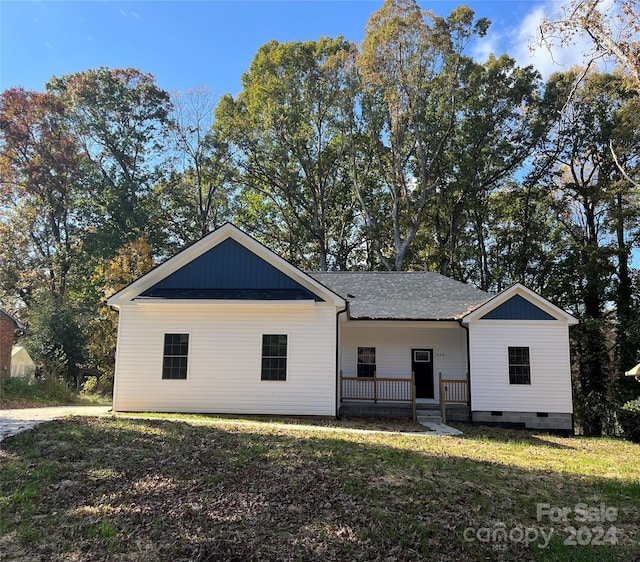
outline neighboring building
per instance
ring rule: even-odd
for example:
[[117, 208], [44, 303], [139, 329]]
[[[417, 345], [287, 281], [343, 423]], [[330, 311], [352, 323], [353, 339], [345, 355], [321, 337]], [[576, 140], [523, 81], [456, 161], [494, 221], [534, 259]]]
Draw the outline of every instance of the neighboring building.
[[21, 322], [4, 310], [0, 309], [0, 379], [9, 378], [11, 375], [11, 368], [12, 348], [14, 344], [16, 330], [25, 330], [26, 328]]
[[30, 379], [34, 376], [36, 369], [35, 364], [28, 352], [23, 346], [18, 345], [14, 345], [12, 349], [11, 360], [11, 377], [16, 377]]
[[302, 272], [231, 224], [226, 224], [118, 292], [107, 301], [120, 312], [113, 411], [159, 411], [332, 416], [353, 413], [396, 415], [417, 408], [445, 408], [449, 418], [572, 431], [572, 412], [568, 328], [578, 321], [528, 289], [517, 284], [494, 296], [443, 276], [426, 272]]

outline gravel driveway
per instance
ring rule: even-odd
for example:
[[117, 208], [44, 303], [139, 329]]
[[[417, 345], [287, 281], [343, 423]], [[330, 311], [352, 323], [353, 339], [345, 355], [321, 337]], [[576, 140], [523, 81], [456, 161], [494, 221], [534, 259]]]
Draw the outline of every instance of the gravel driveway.
[[84, 415], [89, 416], [104, 415], [108, 413], [111, 408], [110, 406], [61, 406], [59, 407], [31, 408], [19, 409], [0, 410], [0, 441], [8, 437], [35, 427], [37, 424], [72, 415]]

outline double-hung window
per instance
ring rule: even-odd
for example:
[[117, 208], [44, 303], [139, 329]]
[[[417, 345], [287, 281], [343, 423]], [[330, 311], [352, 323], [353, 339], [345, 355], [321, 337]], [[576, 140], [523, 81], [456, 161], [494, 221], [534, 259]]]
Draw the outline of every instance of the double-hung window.
[[287, 335], [275, 334], [264, 334], [262, 337], [262, 351], [261, 380], [276, 381], [286, 381], [287, 363]]
[[529, 347], [508, 347], [509, 371], [509, 380], [510, 384], [522, 384], [531, 385], [530, 358]]
[[376, 347], [357, 347], [357, 377], [374, 377], [376, 370]]
[[187, 379], [188, 350], [189, 346], [189, 334], [164, 334], [164, 341], [162, 379]]

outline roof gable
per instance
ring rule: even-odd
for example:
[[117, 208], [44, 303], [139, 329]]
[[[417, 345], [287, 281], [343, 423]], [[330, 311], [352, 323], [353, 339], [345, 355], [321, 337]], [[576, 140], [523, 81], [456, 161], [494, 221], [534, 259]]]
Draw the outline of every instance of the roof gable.
[[[563, 321], [570, 325], [578, 324], [578, 320], [552, 303], [520, 283], [516, 283], [499, 293], [464, 316], [462, 322], [466, 325], [476, 320], [521, 320], [525, 321], [534, 320], [552, 320]], [[521, 297], [513, 300], [514, 297]]]
[[520, 295], [516, 294], [481, 317], [481, 319], [496, 320], [549, 320], [558, 321], [556, 318]]
[[232, 238], [228, 238], [191, 261], [143, 292], [140, 296], [167, 298], [241, 299], [262, 300], [293, 300], [310, 299], [318, 301], [324, 300]]
[[230, 223], [227, 223], [161, 264], [108, 299], [108, 304], [115, 307], [130, 303], [163, 299], [199, 301], [204, 300], [218, 300], [245, 302], [263, 300], [280, 301], [303, 300], [325, 301], [341, 307], [346, 306], [343, 299]]

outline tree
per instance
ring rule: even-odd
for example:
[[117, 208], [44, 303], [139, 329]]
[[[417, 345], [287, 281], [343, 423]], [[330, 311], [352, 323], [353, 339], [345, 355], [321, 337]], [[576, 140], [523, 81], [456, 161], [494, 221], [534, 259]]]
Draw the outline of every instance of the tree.
[[89, 364], [101, 374], [98, 388], [102, 390], [110, 390], [113, 381], [118, 321], [118, 314], [106, 304], [106, 299], [152, 269], [154, 265], [153, 255], [151, 246], [145, 236], [141, 236], [133, 241], [126, 244], [118, 250], [115, 257], [97, 268], [91, 282], [98, 286], [103, 296], [97, 314], [89, 323], [88, 352]]
[[[620, 173], [608, 148], [619, 132], [620, 111], [624, 106], [628, 92], [619, 76], [590, 73], [575, 88], [577, 72], [551, 76], [548, 87], [573, 90], [556, 133], [559, 139], [555, 170], [550, 178], [553, 183], [556, 217], [567, 237], [568, 245], [564, 255], [566, 274], [555, 291], [557, 295], [565, 294], [570, 301], [573, 295], [572, 307], [582, 322], [574, 331], [578, 368], [577, 397], [581, 406], [581, 422], [586, 433], [596, 435], [605, 430], [607, 421], [604, 408], [611, 400], [612, 367], [609, 341], [610, 325], [604, 306], [613, 295], [610, 291], [616, 270], [614, 257], [618, 257], [617, 273], [624, 278], [629, 257], [624, 239], [629, 227], [618, 207], [624, 207], [625, 214], [634, 213], [628, 206], [630, 202], [626, 195], [630, 185]], [[618, 308], [624, 309], [628, 304], [619, 292], [615, 298]], [[621, 241], [612, 236], [620, 227], [623, 237]]]
[[47, 90], [61, 99], [69, 116], [70, 125], [82, 141], [85, 153], [95, 167], [96, 173], [89, 197], [84, 202], [87, 219], [93, 227], [94, 236], [87, 236], [85, 243], [93, 246], [92, 255], [111, 258], [118, 248], [147, 231], [151, 232], [153, 245], [162, 246], [162, 229], [149, 229], [157, 203], [152, 197], [152, 187], [166, 175], [166, 137], [169, 126], [170, 99], [168, 94], [157, 86], [152, 75], [143, 73], [135, 69], [109, 69], [103, 67], [52, 79], [47, 85]]
[[[465, 83], [465, 98], [460, 107], [456, 130], [444, 155], [444, 160], [427, 215], [436, 240], [435, 254], [439, 272], [464, 281], [471, 281], [486, 290], [493, 286], [494, 281], [489, 261], [490, 242], [487, 226], [492, 219], [491, 195], [509, 185], [513, 175], [529, 159], [550, 125], [541, 108], [540, 77], [531, 67], [519, 68], [514, 60], [505, 55], [498, 58], [491, 55], [485, 64], [473, 64]], [[466, 255], [466, 260], [460, 256], [463, 251]]]
[[67, 295], [69, 273], [81, 247], [77, 214], [78, 201], [86, 188], [87, 163], [75, 134], [68, 126], [64, 105], [56, 96], [14, 88], [4, 91], [0, 98], [0, 204], [6, 213], [6, 219], [2, 221], [4, 256], [8, 268], [3, 273], [3, 291], [18, 293], [27, 306], [37, 289], [45, 287], [55, 302], [61, 303]]
[[177, 159], [177, 172], [167, 183], [165, 190], [169, 192], [171, 224], [183, 226], [177, 234], [181, 243], [189, 243], [205, 235], [229, 218], [231, 201], [235, 182], [235, 172], [229, 147], [213, 127], [216, 98], [209, 88], [204, 87], [182, 92], [176, 92], [173, 97], [172, 127]]
[[[588, 37], [593, 48], [585, 56], [586, 69], [576, 80], [581, 80], [594, 63], [601, 59], [613, 59], [628, 77], [627, 87], [640, 95], [640, 11], [637, 0], [613, 0], [612, 5], [605, 5], [603, 0], [572, 0], [555, 19], [548, 19], [541, 25], [541, 34], [542, 42], [552, 49], [557, 45], [571, 45], [576, 37]], [[640, 178], [620, 164], [615, 148], [611, 143], [609, 149], [618, 167], [627, 180], [640, 189]]]
[[403, 269], [408, 251], [422, 224], [428, 204], [436, 192], [446, 153], [452, 142], [465, 95], [463, 85], [473, 65], [471, 59], [463, 55], [464, 49], [474, 37], [484, 35], [489, 24], [484, 18], [474, 22], [474, 12], [465, 6], [455, 9], [446, 20], [422, 11], [413, 0], [386, 0], [382, 8], [371, 16], [367, 26], [358, 67], [362, 82], [362, 96], [354, 116], [361, 110], [364, 129], [362, 133], [368, 143], [365, 149], [374, 159], [375, 173], [362, 182], [356, 182], [355, 187], [367, 227], [373, 233], [381, 232], [381, 222], [390, 219], [392, 231], [392, 238], [386, 255], [382, 246], [378, 246], [379, 258], [388, 269]]
[[322, 38], [318, 41], [282, 43], [272, 41], [261, 47], [242, 79], [243, 89], [236, 100], [228, 95], [222, 98], [216, 112], [216, 128], [220, 131], [221, 139], [230, 144], [235, 153], [235, 162], [241, 172], [240, 208], [238, 214], [241, 223], [250, 231], [264, 239], [268, 238], [271, 246], [298, 265], [309, 268], [346, 267], [345, 248], [349, 246], [353, 233], [355, 206], [348, 175], [345, 171], [347, 152], [339, 109], [347, 92], [343, 87], [341, 70], [335, 63], [337, 56], [354, 51], [354, 45], [342, 39]]

